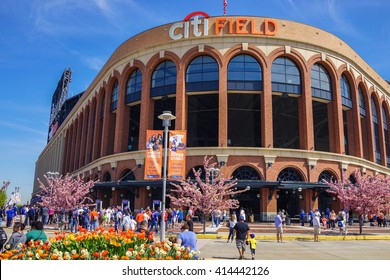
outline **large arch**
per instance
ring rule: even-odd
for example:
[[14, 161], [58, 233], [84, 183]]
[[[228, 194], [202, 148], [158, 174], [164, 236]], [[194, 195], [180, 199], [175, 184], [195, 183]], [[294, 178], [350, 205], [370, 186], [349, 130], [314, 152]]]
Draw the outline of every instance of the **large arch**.
[[273, 146], [276, 148], [287, 148], [300, 149], [300, 137], [299, 102], [298, 98], [302, 95], [302, 81], [303, 73], [293, 59], [288, 56], [281, 56], [274, 59], [272, 66], [271, 74], [272, 88], [272, 113], [273, 117], [272, 121], [273, 125]]
[[219, 96], [218, 92], [219, 88], [219, 71], [220, 73], [218, 62], [213, 57], [206, 54], [201, 54], [195, 57], [187, 64], [185, 75], [185, 84], [187, 104], [187, 146], [192, 147], [218, 146], [219, 109]]

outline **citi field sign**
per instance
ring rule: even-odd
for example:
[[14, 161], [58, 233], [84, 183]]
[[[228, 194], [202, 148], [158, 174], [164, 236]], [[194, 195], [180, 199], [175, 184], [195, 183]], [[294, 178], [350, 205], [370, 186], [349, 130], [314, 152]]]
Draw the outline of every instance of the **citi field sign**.
[[253, 17], [219, 17], [211, 18], [206, 12], [193, 12], [185, 17], [183, 22], [174, 23], [169, 30], [169, 37], [174, 40], [186, 39], [192, 37], [206, 37], [210, 35], [233, 34], [246, 35], [273, 36], [277, 35], [278, 27], [276, 20], [266, 18], [262, 19]]

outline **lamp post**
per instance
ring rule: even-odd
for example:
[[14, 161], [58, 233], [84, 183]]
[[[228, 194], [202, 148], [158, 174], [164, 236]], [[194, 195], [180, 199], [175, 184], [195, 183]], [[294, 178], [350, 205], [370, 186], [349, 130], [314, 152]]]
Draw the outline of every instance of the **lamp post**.
[[171, 124], [171, 120], [174, 120], [176, 117], [169, 111], [163, 111], [163, 114], [159, 115], [158, 118], [162, 120], [162, 124], [164, 128], [164, 152], [163, 173], [163, 181], [162, 202], [162, 207], [161, 211], [162, 217], [161, 224], [160, 241], [166, 240], [165, 239], [165, 230], [166, 226], [165, 219], [165, 214], [166, 192], [167, 170], [167, 164], [168, 142], [169, 132], [168, 128]]

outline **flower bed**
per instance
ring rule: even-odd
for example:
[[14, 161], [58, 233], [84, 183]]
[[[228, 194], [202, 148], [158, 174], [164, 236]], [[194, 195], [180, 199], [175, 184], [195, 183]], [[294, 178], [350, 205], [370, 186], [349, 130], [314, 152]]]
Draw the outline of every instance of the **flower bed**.
[[30, 242], [24, 246], [21, 252], [14, 250], [6, 251], [0, 255], [0, 260], [12, 259], [19, 260], [184, 260], [197, 259], [199, 256], [199, 252], [189, 251], [185, 248], [169, 241], [157, 242], [153, 242], [153, 235], [145, 236], [145, 233], [136, 233], [130, 230], [116, 233], [112, 227], [106, 231], [102, 227], [94, 231], [88, 232], [84, 229], [80, 228], [78, 233], [56, 233], [55, 237], [49, 238], [50, 242], [44, 243], [40, 241]]

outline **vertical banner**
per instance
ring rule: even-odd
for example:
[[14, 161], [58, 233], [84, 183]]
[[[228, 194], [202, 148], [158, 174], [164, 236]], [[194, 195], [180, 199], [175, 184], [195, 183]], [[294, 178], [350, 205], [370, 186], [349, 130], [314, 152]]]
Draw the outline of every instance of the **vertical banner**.
[[161, 179], [162, 167], [163, 145], [163, 130], [147, 130], [146, 139], [146, 149], [144, 175], [144, 180], [150, 180]]
[[171, 131], [170, 130], [169, 145], [168, 143], [169, 148], [169, 152], [168, 154], [169, 158], [168, 165], [168, 179], [177, 180], [185, 180], [185, 173], [186, 151], [186, 130], [175, 130]]

